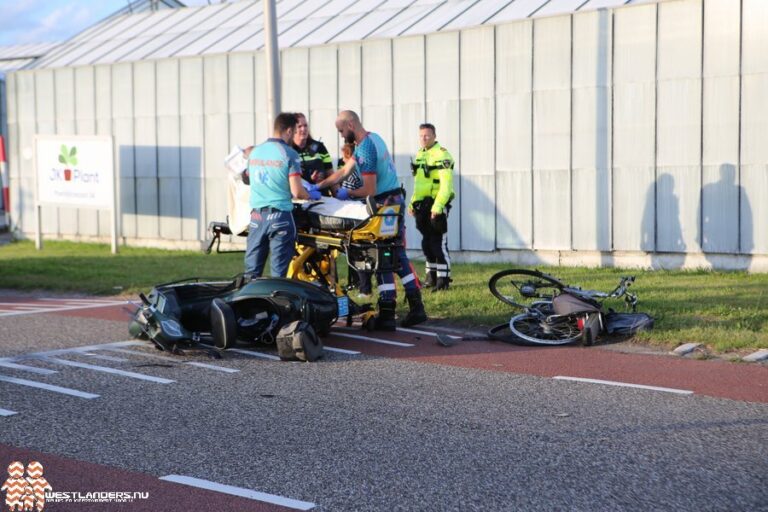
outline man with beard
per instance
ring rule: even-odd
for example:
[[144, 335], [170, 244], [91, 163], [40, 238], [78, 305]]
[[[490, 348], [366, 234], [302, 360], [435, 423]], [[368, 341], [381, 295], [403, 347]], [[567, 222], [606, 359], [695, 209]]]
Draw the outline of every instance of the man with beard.
[[[409, 312], [401, 322], [401, 326], [407, 327], [426, 321], [427, 317], [422, 300], [419, 282], [405, 251], [405, 226], [402, 217], [405, 207], [405, 200], [403, 191], [399, 184], [394, 163], [383, 139], [377, 134], [366, 130], [355, 112], [347, 110], [340, 113], [336, 121], [336, 127], [346, 143], [356, 143], [354, 155], [342, 168], [318, 184], [318, 188], [328, 187], [343, 180], [357, 168], [363, 181], [363, 185], [357, 189], [340, 188], [337, 192], [337, 198], [342, 199], [354, 198], [358, 199], [373, 196], [378, 206], [400, 205], [398, 240], [401, 244], [395, 251], [400, 263], [398, 274], [405, 291], [409, 306]], [[390, 273], [376, 273], [379, 297], [374, 325], [375, 329], [392, 331], [396, 329], [395, 311], [396, 307], [396, 292], [394, 275]]]

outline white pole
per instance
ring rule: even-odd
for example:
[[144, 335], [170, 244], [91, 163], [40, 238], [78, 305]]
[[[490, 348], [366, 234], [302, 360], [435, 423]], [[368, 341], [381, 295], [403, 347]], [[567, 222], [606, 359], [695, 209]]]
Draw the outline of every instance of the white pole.
[[116, 155], [114, 143], [114, 137], [110, 137], [111, 152], [112, 160], [112, 197], [111, 220], [111, 254], [118, 254], [118, 211], [119, 207], [118, 194], [118, 185], [119, 183], [117, 175]]
[[268, 133], [272, 133], [272, 124], [275, 118], [281, 109], [281, 93], [279, 51], [277, 36], [277, 28], [275, 0], [264, 0], [264, 11], [265, 41], [266, 59], [268, 79], [267, 86], [268, 114]]
[[36, 133], [34, 140], [34, 144], [33, 165], [35, 181], [34, 182], [34, 200], [35, 222], [36, 229], [35, 244], [36, 250], [42, 250], [43, 247], [42, 234], [41, 205], [39, 199], [39, 184], [38, 161], [37, 157], [38, 149], [38, 136]]

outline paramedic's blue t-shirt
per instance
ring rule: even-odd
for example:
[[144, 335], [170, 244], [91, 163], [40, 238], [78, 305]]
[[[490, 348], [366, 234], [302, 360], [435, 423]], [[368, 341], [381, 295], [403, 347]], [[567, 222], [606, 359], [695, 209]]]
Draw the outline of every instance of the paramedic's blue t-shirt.
[[354, 156], [357, 167], [362, 176], [371, 175], [376, 175], [377, 180], [376, 189], [377, 195], [387, 191], [394, 190], [399, 188], [395, 166], [384, 141], [377, 133], [369, 132], [367, 136], [357, 145]]
[[265, 207], [270, 207], [285, 211], [292, 211], [292, 195], [290, 189], [289, 176], [301, 175], [300, 158], [297, 152], [280, 139], [271, 138], [253, 149], [249, 156], [248, 168], [250, 183], [250, 205], [252, 209], [259, 209]]

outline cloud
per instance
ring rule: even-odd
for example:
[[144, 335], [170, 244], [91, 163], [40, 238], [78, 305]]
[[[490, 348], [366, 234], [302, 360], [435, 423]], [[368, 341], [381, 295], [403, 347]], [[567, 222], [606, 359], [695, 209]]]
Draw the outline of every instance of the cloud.
[[0, 44], [20, 44], [63, 41], [84, 30], [124, 5], [124, 1], [116, 0], [104, 1], [96, 3], [85, 0], [54, 1], [38, 0], [18, 0], [12, 4], [0, 6]]

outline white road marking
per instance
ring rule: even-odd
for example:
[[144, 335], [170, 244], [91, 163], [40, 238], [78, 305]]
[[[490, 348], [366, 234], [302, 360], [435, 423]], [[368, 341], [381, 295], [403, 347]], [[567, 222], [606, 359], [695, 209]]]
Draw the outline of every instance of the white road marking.
[[198, 362], [186, 362], [183, 364], [204, 368], [223, 372], [230, 373], [236, 373], [241, 370], [220, 366], [214, 365]]
[[14, 415], [19, 413], [13, 411], [4, 409], [0, 409], [0, 416], [1, 416], [5, 417]]
[[333, 347], [328, 346], [324, 346], [324, 350], [351, 355], [358, 355], [362, 353], [358, 351], [344, 349]]
[[266, 359], [279, 361], [281, 359], [277, 356], [276, 356], [259, 352], [247, 350], [237, 349], [227, 349], [227, 352], [231, 352], [248, 355], [254, 357]]
[[0, 302], [0, 306], [11, 307], [15, 309], [54, 309], [60, 306], [52, 304], [29, 303], [17, 302]]
[[42, 375], [49, 375], [53, 374], [58, 373], [56, 370], [52, 370], [44, 368], [41, 368], [18, 364], [13, 362], [5, 361], [0, 360], [0, 367], [10, 368], [25, 371]]
[[100, 350], [129, 354], [135, 356], [146, 357], [154, 359], [168, 361], [178, 363], [181, 361], [179, 359], [171, 357], [153, 353], [151, 354], [139, 351], [127, 349], [115, 348], [110, 347], [106, 347]]
[[156, 354], [149, 354], [133, 350], [114, 348], [105, 348], [105, 350], [129, 354], [178, 363], [180, 363], [203, 368], [230, 373], [240, 372], [240, 370], [230, 368], [222, 366], [215, 365], [197, 362], [185, 362], [177, 358], [170, 357]]
[[115, 362], [128, 362], [130, 359], [120, 357], [110, 356], [98, 354], [81, 352], [81, 354], [92, 358], [97, 359]]
[[403, 347], [414, 347], [414, 344], [405, 343], [370, 337], [365, 336], [334, 332], [333, 334], [337, 336], [360, 340], [389, 345]]
[[0, 317], [24, 315], [39, 313], [45, 313], [69, 311], [86, 309], [108, 307], [113, 307], [119, 305], [126, 304], [126, 302], [122, 301], [120, 302], [106, 303], [102, 303], [94, 305], [65, 306], [40, 308], [28, 311], [15, 311], [0, 313]]
[[85, 298], [39, 298], [40, 301], [57, 302], [89, 303], [120, 304], [124, 303], [124, 301], [116, 301], [112, 299]]
[[80, 391], [74, 389], [51, 385], [33, 381], [0, 375], [0, 381], [42, 389], [67, 395], [69, 395], [87, 399], [92, 399], [99, 398], [99, 395]]
[[690, 395], [694, 393], [693, 391], [680, 389], [643, 385], [620, 382], [585, 378], [561, 376], [556, 376], [552, 379], [560, 380], [564, 380], [581, 382], [607, 385], [625, 387], [644, 389], [649, 390], [660, 391], [685, 395]]
[[180, 475], [169, 475], [159, 478], [162, 480], [232, 495], [273, 504], [299, 510], [309, 510], [317, 506], [314, 503], [302, 501], [262, 492], [218, 483], [210, 481], [192, 477]]
[[12, 362], [27, 359], [36, 359], [42, 357], [46, 357], [72, 353], [88, 352], [109, 347], [121, 347], [128, 346], [143, 345], [144, 343], [137, 341], [122, 341], [120, 342], [116, 342], [67, 348], [19, 355], [10, 357], [0, 358], [0, 362], [8, 361]]
[[167, 384], [174, 383], [175, 381], [168, 379], [122, 370], [100, 366], [52, 357], [46, 357], [42, 360], [58, 364], [81, 368], [133, 378], [162, 384]]
[[[443, 333], [438, 333], [432, 332], [413, 329], [407, 328], [397, 328], [397, 332], [408, 332], [408, 333], [424, 335], [436, 337]], [[461, 336], [449, 335], [445, 335], [451, 338], [457, 339], [461, 339]]]

